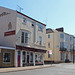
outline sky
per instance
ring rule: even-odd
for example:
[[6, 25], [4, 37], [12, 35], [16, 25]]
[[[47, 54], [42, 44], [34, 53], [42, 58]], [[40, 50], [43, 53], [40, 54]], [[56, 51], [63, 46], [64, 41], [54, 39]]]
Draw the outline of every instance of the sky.
[[63, 27], [65, 32], [69, 34], [71, 34], [75, 36], [75, 0], [0, 0], [0, 6], [8, 8], [15, 10], [18, 10], [18, 6], [16, 5], [18, 5], [24, 9], [21, 11], [21, 12], [39, 21], [47, 25], [46, 28], [50, 28], [54, 29], [58, 28]]

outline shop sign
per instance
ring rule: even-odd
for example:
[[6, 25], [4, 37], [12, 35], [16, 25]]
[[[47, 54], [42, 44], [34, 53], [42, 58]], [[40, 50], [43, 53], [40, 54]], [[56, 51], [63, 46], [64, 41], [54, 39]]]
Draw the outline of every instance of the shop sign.
[[11, 13], [5, 12], [4, 12], [0, 14], [0, 17], [10, 14]]
[[52, 54], [52, 50], [49, 50], [49, 54]]
[[15, 34], [15, 30], [12, 31], [4, 32], [4, 36], [16, 35]]

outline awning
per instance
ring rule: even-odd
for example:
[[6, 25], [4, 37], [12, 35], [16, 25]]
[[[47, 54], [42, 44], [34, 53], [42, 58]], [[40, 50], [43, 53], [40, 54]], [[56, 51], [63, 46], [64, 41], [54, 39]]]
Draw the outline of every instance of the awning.
[[16, 45], [16, 49], [19, 50], [31, 51], [35, 52], [46, 53], [47, 50], [39, 49], [28, 47]]

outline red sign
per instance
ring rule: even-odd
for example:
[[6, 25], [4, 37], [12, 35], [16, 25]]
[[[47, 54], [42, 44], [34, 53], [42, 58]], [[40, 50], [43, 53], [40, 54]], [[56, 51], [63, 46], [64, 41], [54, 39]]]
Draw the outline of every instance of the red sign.
[[15, 34], [15, 30], [7, 32], [4, 32], [4, 36], [16, 35]]

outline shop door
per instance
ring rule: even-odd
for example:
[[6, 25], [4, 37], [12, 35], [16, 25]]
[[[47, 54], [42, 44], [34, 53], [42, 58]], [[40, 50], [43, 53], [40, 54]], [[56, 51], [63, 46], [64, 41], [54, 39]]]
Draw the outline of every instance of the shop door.
[[27, 55], [27, 63], [29, 63], [29, 55]]
[[18, 67], [20, 67], [20, 51], [18, 51]]

